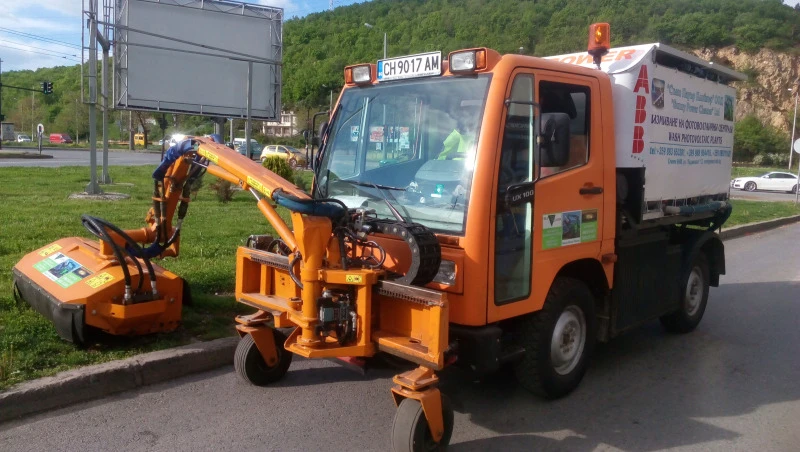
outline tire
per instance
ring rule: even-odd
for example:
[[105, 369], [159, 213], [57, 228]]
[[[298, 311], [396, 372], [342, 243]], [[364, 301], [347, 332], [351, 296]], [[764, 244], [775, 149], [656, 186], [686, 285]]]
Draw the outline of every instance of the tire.
[[293, 169], [296, 169], [297, 167], [297, 160], [293, 158], [288, 161], [289, 166]]
[[790, 191], [790, 193], [795, 194], [797, 193], [798, 186], [799, 185], [795, 184]]
[[287, 372], [292, 360], [292, 353], [284, 349], [283, 344], [286, 340], [286, 336], [278, 330], [272, 329], [273, 336], [275, 341], [278, 358], [278, 364], [272, 367], [268, 366], [258, 349], [252, 336], [249, 333], [242, 337], [236, 348], [234, 359], [234, 366], [237, 373], [242, 380], [256, 386], [265, 386], [281, 379]]
[[688, 333], [695, 329], [702, 319], [707, 303], [709, 291], [709, 269], [706, 256], [701, 252], [695, 259], [689, 271], [681, 285], [681, 294], [680, 309], [672, 313], [660, 317], [661, 324], [668, 332], [677, 333]]
[[524, 318], [518, 331], [518, 342], [526, 351], [522, 359], [515, 367], [516, 378], [522, 387], [531, 392], [544, 398], [553, 399], [565, 396], [577, 387], [586, 371], [595, 342], [595, 300], [589, 289], [582, 281], [573, 278], [561, 277], [555, 280], [547, 296], [543, 309]]
[[751, 181], [745, 184], [743, 188], [746, 191], [751, 192], [756, 191], [757, 187], [756, 183]]
[[454, 423], [454, 413], [448, 398], [442, 393], [442, 411], [444, 431], [441, 439], [438, 443], [433, 440], [421, 403], [413, 399], [403, 399], [397, 409], [393, 422], [391, 435], [393, 451], [399, 452], [437, 451], [446, 449], [451, 439]]

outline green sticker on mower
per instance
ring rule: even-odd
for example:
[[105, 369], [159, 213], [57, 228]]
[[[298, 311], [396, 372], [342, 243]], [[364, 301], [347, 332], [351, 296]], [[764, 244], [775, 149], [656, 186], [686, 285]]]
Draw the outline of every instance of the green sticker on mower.
[[46, 258], [39, 262], [34, 264], [34, 268], [48, 278], [63, 288], [67, 288], [80, 281], [92, 273], [77, 262], [61, 253], [58, 253]]

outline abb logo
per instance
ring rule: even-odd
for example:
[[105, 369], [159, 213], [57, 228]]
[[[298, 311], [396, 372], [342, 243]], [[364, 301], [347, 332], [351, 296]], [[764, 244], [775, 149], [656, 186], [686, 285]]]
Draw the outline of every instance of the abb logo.
[[647, 67], [646, 65], [642, 65], [639, 72], [636, 84], [633, 91], [637, 94], [634, 122], [632, 153], [637, 154], [643, 152], [644, 146], [644, 129], [642, 125], [646, 119], [646, 96], [638, 93], [642, 88], [645, 94], [649, 94], [649, 85]]

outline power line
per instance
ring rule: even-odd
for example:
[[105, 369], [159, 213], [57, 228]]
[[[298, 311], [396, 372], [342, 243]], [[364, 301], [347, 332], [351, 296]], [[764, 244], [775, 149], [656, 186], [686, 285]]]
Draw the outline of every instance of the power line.
[[8, 48], [20, 51], [38, 54], [45, 55], [53, 57], [60, 58], [73, 61], [80, 64], [80, 60], [66, 56], [64, 56], [48, 53], [19, 48], [0, 44], [0, 47]]
[[62, 52], [49, 49], [41, 48], [29, 45], [30, 44], [25, 44], [14, 41], [7, 40], [3, 39], [0, 39], [0, 42], [5, 42], [20, 46], [24, 46], [29, 47], [33, 49], [41, 50], [54, 53], [61, 54], [66, 56], [78, 58], [78, 56], [74, 54], [70, 54]]
[[46, 42], [74, 48], [78, 49], [82, 48], [79, 45], [70, 43], [67, 42], [28, 33], [6, 28], [4, 27], [0, 27], [0, 32], [4, 32], [13, 34], [29, 38]]

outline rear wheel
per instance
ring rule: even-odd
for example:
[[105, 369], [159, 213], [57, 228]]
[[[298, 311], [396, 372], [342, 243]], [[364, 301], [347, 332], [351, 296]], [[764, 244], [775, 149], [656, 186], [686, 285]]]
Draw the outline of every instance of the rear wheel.
[[421, 403], [417, 400], [407, 398], [402, 400], [394, 417], [391, 435], [392, 439], [392, 447], [395, 452], [404, 452], [433, 451], [444, 450], [448, 445], [452, 435], [454, 420], [454, 413], [448, 398], [442, 393], [441, 399], [444, 432], [439, 442], [434, 441], [424, 412]]
[[756, 183], [751, 181], [752, 182], [747, 182], [743, 187], [745, 191], [752, 192], [756, 190], [757, 188]]
[[681, 287], [681, 302], [680, 309], [672, 313], [660, 317], [660, 321], [667, 331], [675, 333], [687, 333], [695, 329], [703, 317], [707, 302], [709, 291], [709, 269], [706, 257], [702, 252], [695, 259]]
[[281, 379], [287, 372], [292, 360], [292, 353], [287, 351], [283, 346], [286, 340], [286, 336], [278, 330], [272, 329], [273, 336], [277, 354], [278, 362], [273, 366], [269, 366], [264, 359], [258, 349], [252, 336], [249, 333], [242, 337], [235, 351], [234, 366], [237, 373], [242, 380], [248, 383], [258, 386], [264, 386], [277, 381]]
[[542, 310], [525, 318], [519, 331], [519, 343], [526, 351], [523, 358], [515, 367], [516, 376], [520, 384], [529, 391], [546, 398], [558, 398], [566, 395], [576, 388], [585, 373], [595, 341], [595, 328], [594, 297], [586, 285], [580, 280], [562, 277], [555, 280], [549, 292]]
[[797, 193], [798, 185], [795, 184], [790, 191], [790, 193], [795, 194]]
[[292, 169], [296, 169], [297, 167], [297, 160], [294, 158], [290, 158], [288, 162], [290, 166]]

